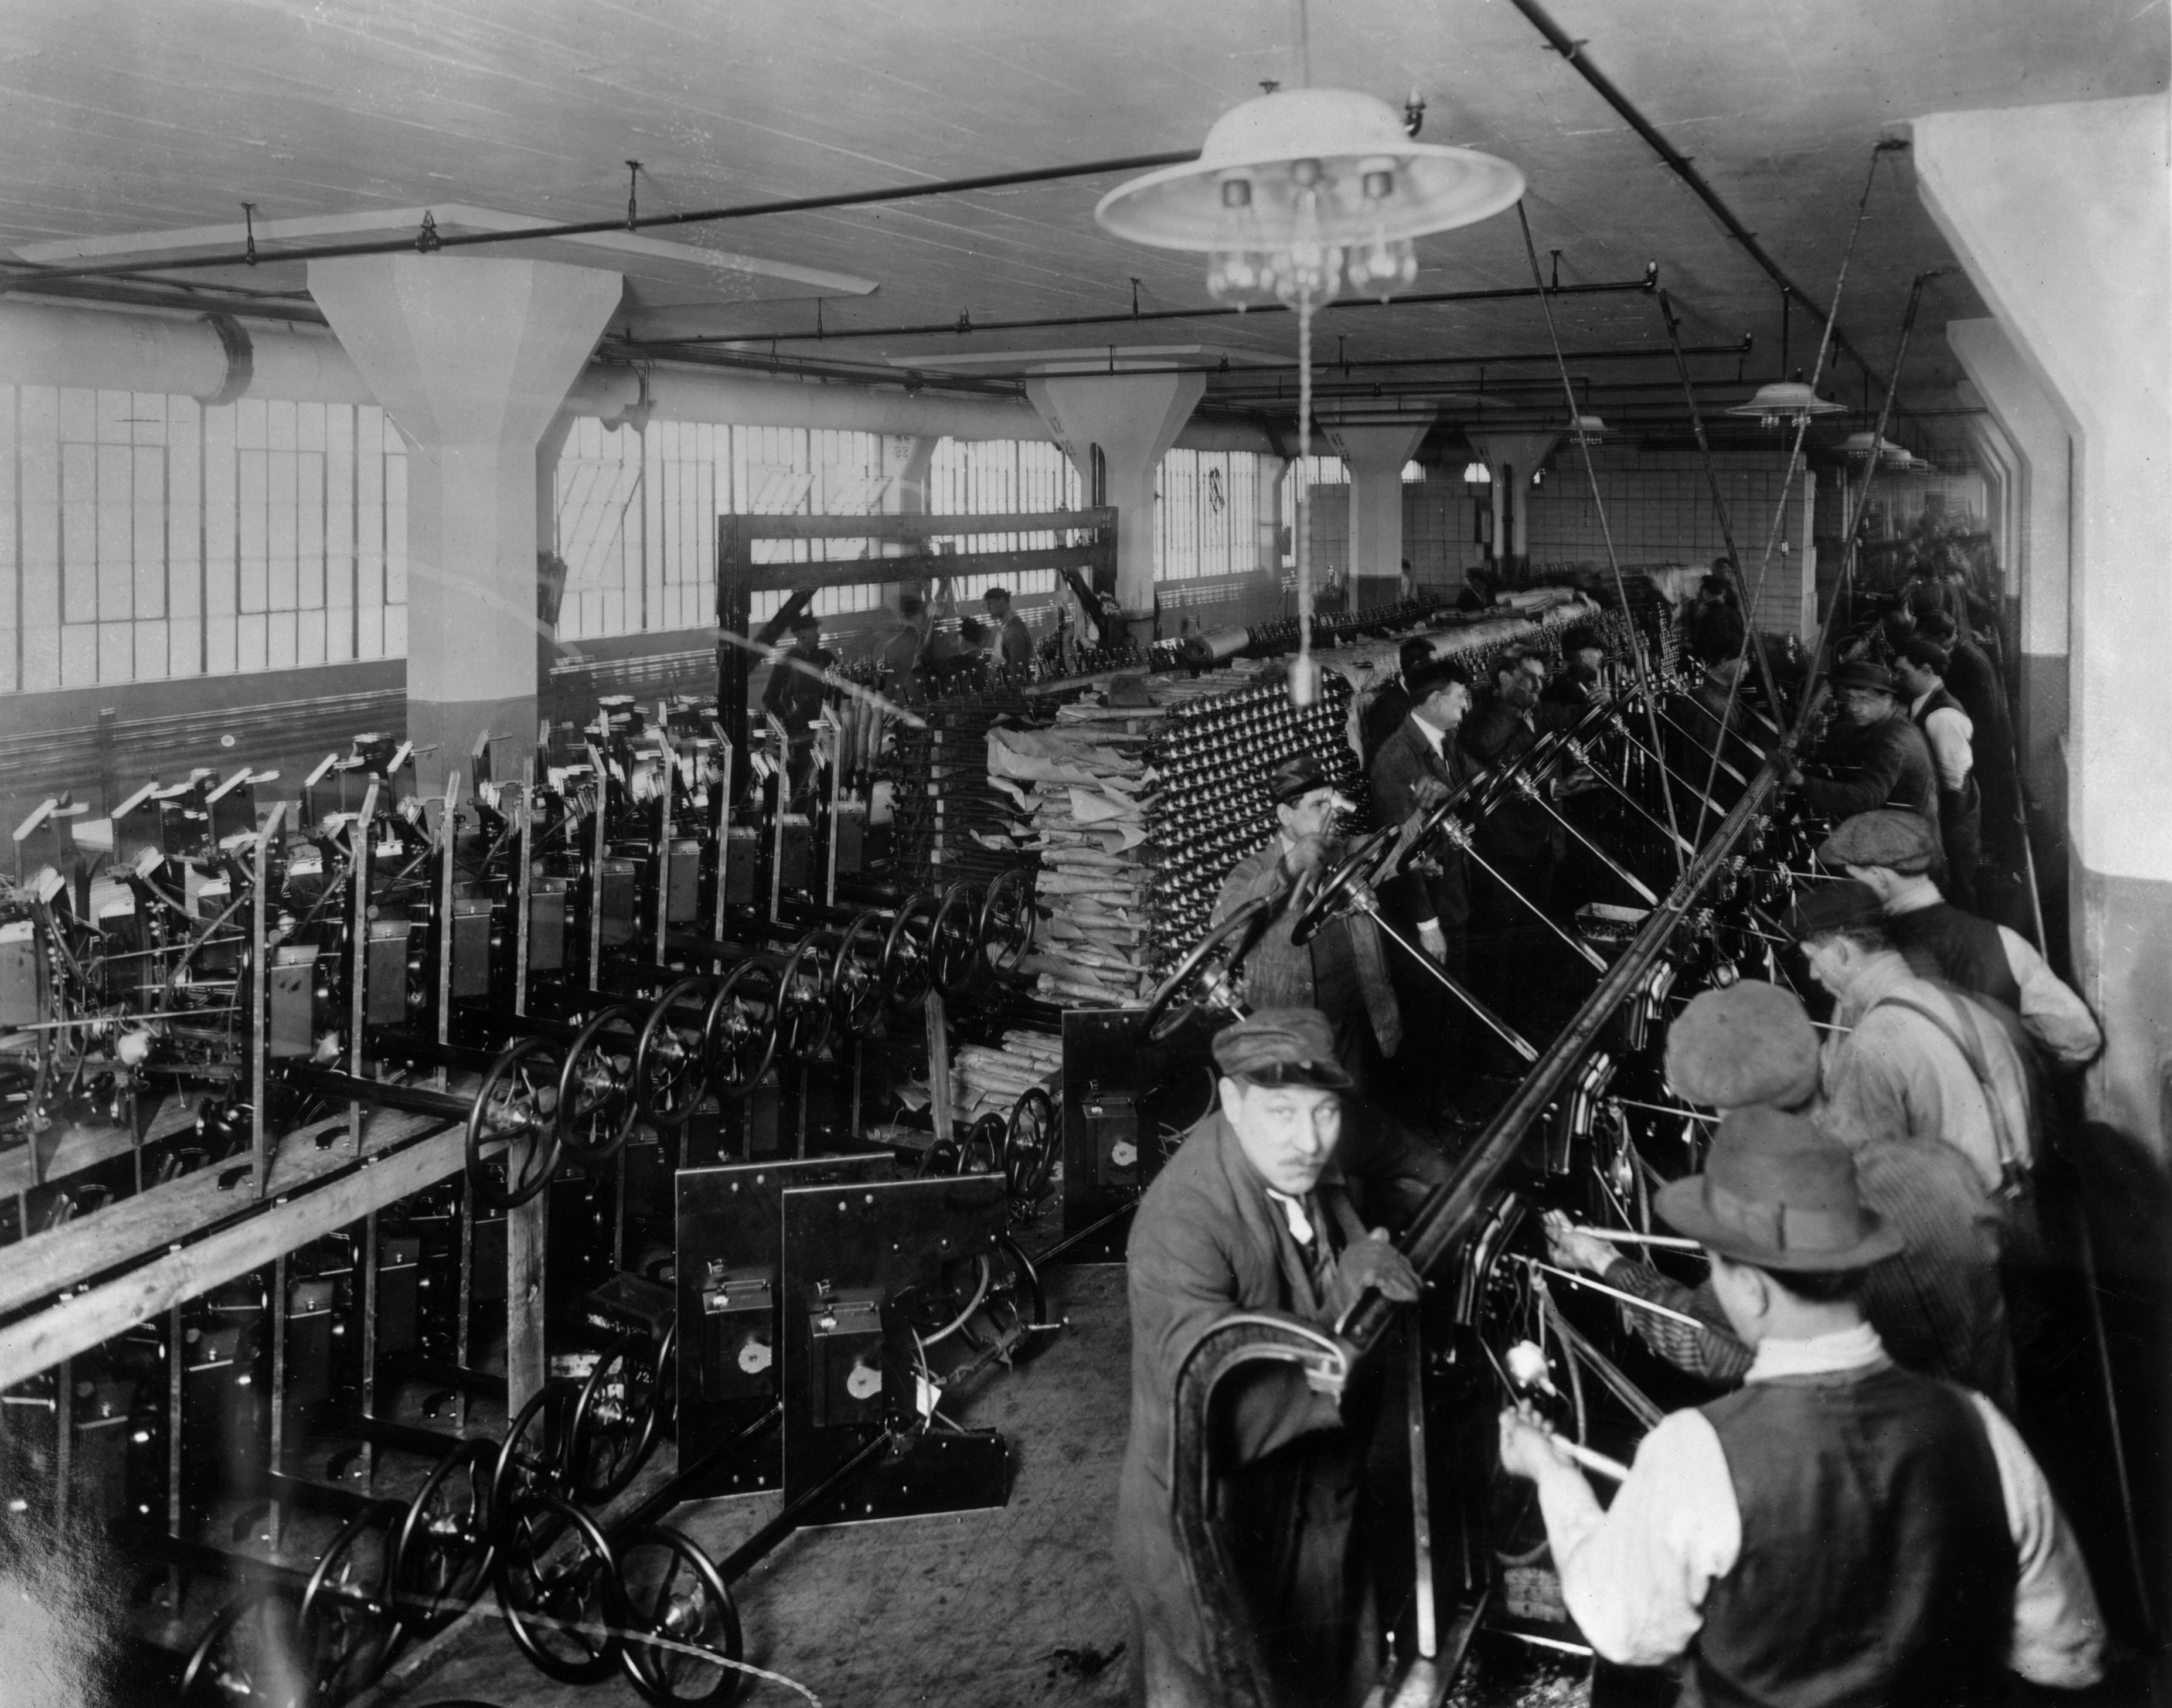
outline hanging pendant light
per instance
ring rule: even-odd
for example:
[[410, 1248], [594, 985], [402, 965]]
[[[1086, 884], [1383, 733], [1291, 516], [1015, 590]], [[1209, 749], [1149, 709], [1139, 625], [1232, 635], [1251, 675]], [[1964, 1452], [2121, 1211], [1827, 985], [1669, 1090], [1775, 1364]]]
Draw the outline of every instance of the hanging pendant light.
[[1874, 454], [1882, 467], [1899, 472], [1932, 466], [1917, 458], [1906, 447], [1868, 431], [1851, 434], [1842, 443], [1841, 449], [1851, 460], [1868, 461]]
[[1580, 437], [1588, 441], [1595, 441], [1604, 437], [1609, 429], [1603, 419], [1595, 414], [1580, 413], [1573, 418], [1563, 429], [1564, 436], [1573, 439]]
[[[1111, 189], [1095, 207], [1095, 219], [1109, 232], [1145, 245], [1207, 254], [1209, 293], [1241, 305], [1280, 299], [1298, 314], [1298, 456], [1309, 457], [1311, 414], [1311, 323], [1315, 305], [1348, 290], [1385, 300], [1416, 279], [1415, 238], [1481, 221], [1514, 205], [1524, 190], [1523, 175], [1509, 163], [1476, 151], [1415, 141], [1416, 119], [1363, 92], [1307, 88], [1269, 92], [1228, 110], [1209, 130], [1198, 160], [1153, 172]], [[1319, 692], [1311, 651], [1312, 601], [1304, 482], [1300, 482], [1297, 539], [1298, 652], [1289, 677], [1293, 701], [1308, 707]], [[1299, 62], [1309, 69], [1309, 52], [1303, 0], [1298, 4]], [[1423, 112], [1414, 93], [1410, 112]]]
[[1513, 206], [1524, 191], [1524, 177], [1510, 163], [1476, 151], [1414, 141], [1401, 113], [1378, 97], [1347, 89], [1298, 89], [1272, 92], [1234, 107], [1212, 127], [1197, 161], [1159, 170], [1114, 188], [1097, 204], [1095, 218], [1113, 234], [1146, 245], [1210, 254], [1207, 288], [1218, 299], [1243, 302], [1328, 300], [1342, 290], [1386, 299], [1416, 278], [1415, 238], [1481, 221]]
[[1725, 412], [1734, 416], [1756, 418], [1763, 428], [1777, 429], [1808, 418], [1840, 412], [1841, 406], [1818, 397], [1810, 385], [1801, 381], [1773, 381], [1761, 385], [1748, 401], [1729, 407]]

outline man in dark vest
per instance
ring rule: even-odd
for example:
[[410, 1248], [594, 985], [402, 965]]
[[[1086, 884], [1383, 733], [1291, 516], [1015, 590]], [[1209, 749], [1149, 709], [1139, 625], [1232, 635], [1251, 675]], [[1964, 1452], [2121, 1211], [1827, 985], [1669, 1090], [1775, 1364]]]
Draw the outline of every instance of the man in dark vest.
[[[1410, 1210], [1450, 1172], [1446, 1161], [1412, 1134], [1350, 1099], [1325, 1018], [1314, 1010], [1262, 1010], [1215, 1036], [1219, 1105], [1191, 1131], [1142, 1199], [1127, 1246], [1132, 1373], [1130, 1436], [1119, 1489], [1116, 1551], [1119, 1573], [1135, 1608], [1132, 1702], [1148, 1708], [1209, 1708], [1221, 1698], [1174, 1529], [1172, 1404], [1179, 1371], [1202, 1337], [1228, 1315], [1269, 1311], [1329, 1329], [1367, 1289], [1404, 1302], [1418, 1297], [1419, 1280], [1381, 1231], [1368, 1233], [1346, 1183], [1363, 1181], [1367, 1220]], [[1355, 1382], [1339, 1400], [1310, 1390], [1301, 1371], [1289, 1365], [1256, 1367], [1229, 1398], [1214, 1503], [1236, 1561], [1250, 1618], [1282, 1689], [1275, 1708], [1358, 1708], [1377, 1667], [1360, 1495], [1378, 1398], [1376, 1383]]]
[[1821, 864], [1866, 886], [1879, 897], [1888, 935], [1917, 975], [1996, 1002], [2018, 1016], [2021, 1026], [2048, 1059], [2070, 1068], [2092, 1060], [2102, 1046], [2102, 1034], [2088, 1007], [2019, 933], [1951, 905], [1928, 874], [1938, 852], [1938, 838], [1915, 814], [1882, 809], [1844, 820], [1816, 852]]
[[[1367, 1085], [1375, 1050], [1382, 1059], [1396, 1055], [1403, 1027], [1377, 926], [1368, 916], [1355, 915], [1327, 922], [1305, 946], [1293, 943], [1291, 933], [1298, 908], [1287, 905], [1248, 955], [1242, 970], [1246, 1003], [1254, 1009], [1303, 1007], [1323, 1011], [1335, 1035], [1335, 1055], [1361, 1094]], [[1271, 771], [1266, 784], [1278, 821], [1277, 835], [1238, 861], [1224, 879], [1210, 919], [1211, 928], [1251, 900], [1281, 894], [1305, 873], [1316, 873], [1344, 852], [1331, 831], [1341, 802], [1320, 759], [1299, 753]]]
[[1361, 734], [1362, 757], [1369, 768], [1381, 746], [1406, 718], [1413, 704], [1410, 685], [1414, 674], [1433, 658], [1432, 642], [1421, 635], [1406, 638], [1400, 646], [1398, 674], [1376, 691], [1363, 714]]
[[1964, 908], [1975, 908], [1975, 879], [1981, 853], [1982, 801], [1975, 775], [1974, 725], [1957, 701], [1945, 690], [1943, 679], [1948, 662], [1944, 651], [1935, 644], [1917, 635], [1903, 644], [1891, 664], [1892, 673], [1911, 721], [1921, 730], [1932, 752], [1938, 784], [1938, 822], [1945, 862], [1944, 887]]
[[1719, 1126], [1704, 1173], [1670, 1183], [1654, 1202], [1660, 1216], [1706, 1247], [1716, 1296], [1738, 1339], [1755, 1350], [1742, 1388], [1702, 1407], [1669, 1414], [1642, 1441], [1628, 1478], [1603, 1512], [1582, 1474], [1527, 1410], [1503, 1413], [1499, 1442], [1503, 1468], [1535, 1481], [1566, 1604], [1588, 1641], [1610, 1661], [1653, 1667], [1686, 1657], [1681, 1703], [1707, 1708], [1840, 1707], [1971, 1708], [2006, 1700], [2008, 1669], [2035, 1685], [2081, 1689], [2100, 1678], [2103, 1625], [2078, 1548], [2038, 1468], [2012, 1426], [1983, 1396], [1895, 1365], [1856, 1302], [1864, 1271], [1899, 1248], [1900, 1237], [1862, 1202], [1849, 1153], [1802, 1117], [1761, 1107], [1734, 1111]]
[[1826, 774], [1806, 777], [1801, 768], [1791, 767], [1787, 781], [1800, 788], [1804, 802], [1814, 813], [1834, 821], [1887, 806], [1916, 812], [1934, 827], [1938, 822], [1938, 782], [1931, 752], [1924, 737], [1897, 703], [1892, 675], [1884, 666], [1868, 660], [1853, 660], [1839, 665], [1831, 673], [1831, 685], [1840, 699], [1841, 713], [1815, 761]]
[[1006, 587], [990, 587], [983, 595], [990, 622], [996, 626], [997, 660], [1002, 669], [1020, 681], [1030, 676], [1035, 645], [1030, 628], [1013, 610], [1011, 593]]

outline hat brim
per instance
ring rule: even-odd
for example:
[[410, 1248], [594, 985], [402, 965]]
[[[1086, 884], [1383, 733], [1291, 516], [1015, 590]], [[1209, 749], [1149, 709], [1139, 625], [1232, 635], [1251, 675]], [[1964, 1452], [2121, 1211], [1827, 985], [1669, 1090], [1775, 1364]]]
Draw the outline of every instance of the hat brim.
[[1906, 1243], [1897, 1231], [1871, 1211], [1864, 1211], [1868, 1226], [1862, 1237], [1848, 1247], [1828, 1250], [1774, 1249], [1718, 1220], [1709, 1211], [1703, 1193], [1704, 1177], [1700, 1174], [1680, 1178], [1663, 1187], [1653, 1199], [1653, 1211], [1679, 1232], [1731, 1260], [1783, 1273], [1835, 1273], [1863, 1269], [1901, 1253]]
[[1354, 1089], [1355, 1080], [1339, 1062], [1331, 1059], [1272, 1064], [1238, 1072], [1223, 1068], [1223, 1074], [1246, 1083], [1266, 1088], [1293, 1087], [1340, 1091]]
[[1929, 870], [1933, 862], [1929, 857], [1905, 857], [1899, 860], [1887, 859], [1872, 859], [1858, 856], [1852, 858], [1836, 848], [1839, 838], [1837, 832], [1825, 839], [1815, 851], [1817, 859], [1829, 870], [1845, 870], [1849, 867], [1884, 869], [1902, 876], [1919, 876]]

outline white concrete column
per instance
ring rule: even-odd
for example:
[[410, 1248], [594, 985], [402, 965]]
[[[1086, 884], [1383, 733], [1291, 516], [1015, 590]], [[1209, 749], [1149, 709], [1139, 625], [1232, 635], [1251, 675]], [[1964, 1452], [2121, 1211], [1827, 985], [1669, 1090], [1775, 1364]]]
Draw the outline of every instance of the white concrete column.
[[1255, 494], [1256, 569], [1272, 584], [1278, 584], [1282, 568], [1281, 531], [1285, 520], [1282, 512], [1282, 485], [1292, 460], [1271, 455], [1259, 456]]
[[1531, 475], [1559, 442], [1562, 435], [1558, 433], [1471, 434], [1470, 441], [1493, 475], [1491, 488], [1493, 533], [1492, 558], [1497, 565], [1510, 556], [1519, 563], [1528, 560], [1529, 500]]
[[393, 255], [310, 261], [309, 288], [354, 364], [409, 443], [408, 737], [439, 746], [419, 769], [422, 787], [434, 789], [484, 730], [513, 738], [497, 750], [511, 765], [532, 751], [536, 731], [537, 644], [538, 448], [622, 294], [617, 273], [547, 262], [466, 256]]
[[1325, 421], [1323, 426], [1349, 471], [1349, 608], [1390, 602], [1395, 599], [1403, 552], [1402, 471], [1433, 424], [1429, 418], [1407, 424], [1349, 426]]
[[[2070, 424], [2073, 492], [2069, 816], [2075, 971], [2107, 1030], [2107, 1053], [2090, 1075], [2090, 1111], [2166, 1153], [2165, 1076], [2172, 1066], [2172, 784], [2161, 748], [2172, 714], [2172, 159], [2167, 160], [2172, 104], [2164, 96], [1934, 115], [1913, 124], [1918, 191], [2025, 369]], [[1998, 378], [1969, 372], [2030, 460], [2031, 501], [2057, 472], [2035, 463], [2035, 441], [2008, 414]], [[2024, 631], [2045, 617], [2033, 595], [2048, 572], [2032, 555], [2024, 582]]]
[[1048, 376], [1027, 381], [1027, 396], [1092, 492], [1094, 447], [1100, 448], [1105, 468], [1106, 502], [1118, 511], [1118, 601], [1127, 613], [1150, 613], [1154, 601], [1155, 487], [1159, 465], [1203, 393], [1205, 380], [1201, 374], [1148, 371], [1110, 374]]

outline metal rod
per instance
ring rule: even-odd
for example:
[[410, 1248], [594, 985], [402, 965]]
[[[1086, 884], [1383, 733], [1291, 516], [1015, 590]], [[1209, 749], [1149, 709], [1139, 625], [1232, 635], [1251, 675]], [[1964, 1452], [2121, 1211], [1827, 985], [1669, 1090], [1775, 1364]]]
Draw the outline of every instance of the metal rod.
[[534, 870], [536, 863], [533, 832], [534, 757], [523, 758], [513, 816], [518, 863], [515, 876], [515, 931], [513, 1010], [516, 1016], [525, 1015], [530, 956]]
[[1641, 1245], [1664, 1248], [1694, 1252], [1704, 1249], [1699, 1241], [1680, 1237], [1648, 1234], [1594, 1226], [1578, 1226], [1577, 1231], [1613, 1243]]
[[876, 1433], [838, 1468], [788, 1506], [718, 1565], [718, 1575], [728, 1585], [763, 1558], [797, 1528], [806, 1512], [820, 1503], [889, 1447], [895, 1438], [887, 1427]]
[[[350, 909], [350, 981], [348, 1070], [358, 1080], [364, 1076], [369, 926], [369, 890], [374, 850], [374, 824], [379, 795], [379, 783], [374, 777], [368, 785], [359, 814], [349, 825], [352, 886]], [[364, 1118], [362, 1101], [351, 1098], [348, 1102], [348, 1121], [356, 1156], [363, 1155]]]
[[1539, 906], [1526, 897], [1490, 865], [1466, 841], [1464, 850], [1470, 859], [1548, 927], [1558, 937], [1591, 967], [1603, 974], [1607, 969], [1608, 962], [1589, 946], [1566, 930]]
[[252, 861], [252, 924], [253, 978], [249, 1003], [252, 1190], [259, 1201], [266, 1197], [272, 1141], [265, 1105], [272, 963], [275, 951], [270, 938], [269, 870], [271, 847], [279, 832], [285, 802], [275, 801], [256, 838]]
[[1498, 1016], [1429, 955], [1402, 936], [1374, 906], [1361, 907], [1379, 929], [1402, 948], [1528, 1064], [1537, 1060], [1538, 1051], [1506, 1021]]
[[1603, 767], [1591, 764], [1586, 757], [1586, 751], [1581, 743], [1571, 742], [1567, 745], [1567, 751], [1577, 762], [1596, 776], [1626, 805], [1641, 816], [1659, 833], [1671, 838], [1676, 845], [1686, 853], [1694, 853], [1694, 847], [1675, 830], [1653, 816], [1621, 783], [1611, 776]]
[[1610, 853], [1598, 846], [1541, 794], [1535, 781], [1527, 773], [1518, 779], [1519, 794], [1540, 806], [1620, 880], [1650, 905], [1657, 905], [1660, 897], [1623, 866]]
[[1419, 1657], [1428, 1662], [1435, 1658], [1438, 1649], [1436, 1598], [1433, 1569], [1424, 1380], [1425, 1354], [1422, 1312], [1412, 1312], [1408, 1315], [1404, 1350], [1406, 1373], [1406, 1404], [1413, 1538], [1415, 1641]]
[[[872, 205], [1035, 183], [1144, 170], [1196, 160], [1196, 150], [1121, 157], [1051, 168], [1029, 169], [866, 191], [644, 216], [631, 222], [622, 216], [505, 231], [441, 234], [433, 231], [427, 240], [430, 249], [443, 250], [727, 221], [769, 215]], [[23, 262], [6, 263], [19, 273], [13, 285], [19, 289], [46, 280], [96, 277], [132, 277], [175, 272], [359, 256], [416, 252], [423, 244], [420, 237], [274, 250], [260, 244], [252, 256], [247, 250], [126, 266], [82, 266], [49, 268]]]
[[1562, 1278], [1573, 1285], [1589, 1289], [1633, 1307], [1701, 1329], [1709, 1327], [1692, 1316], [1611, 1286], [1593, 1279], [1530, 1257], [1512, 1254], [1515, 1258], [1534, 1270]]

